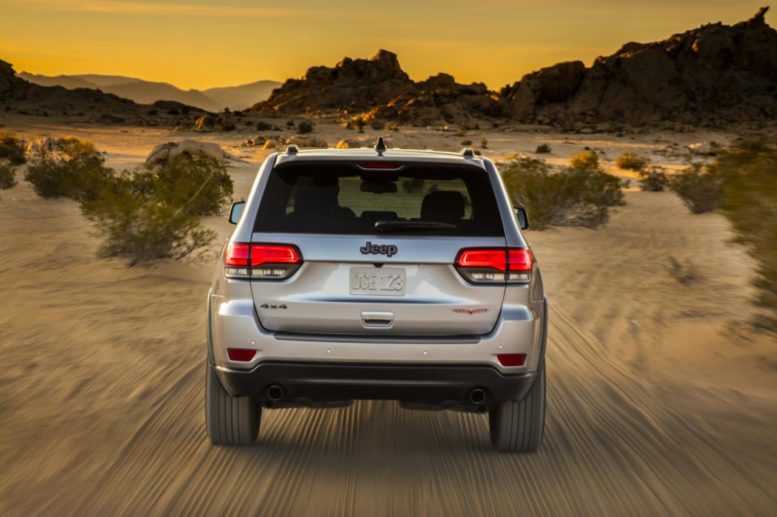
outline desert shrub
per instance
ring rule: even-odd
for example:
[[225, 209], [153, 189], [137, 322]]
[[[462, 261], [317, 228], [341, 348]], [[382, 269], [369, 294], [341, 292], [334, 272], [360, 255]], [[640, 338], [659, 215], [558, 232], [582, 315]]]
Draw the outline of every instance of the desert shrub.
[[724, 185], [723, 199], [720, 203], [721, 212], [731, 221], [737, 236], [736, 240], [745, 245], [757, 263], [756, 276], [753, 283], [757, 289], [756, 304], [766, 310], [757, 316], [756, 324], [760, 327], [777, 333], [777, 147], [764, 141], [741, 141], [720, 153], [714, 163], [709, 166], [709, 175], [721, 178]]
[[130, 266], [142, 261], [167, 258], [180, 259], [208, 245], [215, 236], [214, 232], [203, 227], [200, 222], [200, 216], [218, 213], [227, 205], [232, 193], [232, 183], [223, 166], [209, 158], [190, 158], [181, 156], [160, 167], [133, 172], [122, 172], [104, 183], [98, 199], [84, 201], [81, 208], [85, 216], [96, 224], [97, 230], [104, 240], [99, 252], [103, 256], [117, 256], [129, 259]]
[[599, 162], [599, 156], [595, 151], [585, 150], [572, 157], [569, 163], [569, 167], [578, 171], [591, 171], [600, 170], [601, 166]]
[[668, 184], [671, 189], [676, 192], [683, 202], [693, 213], [697, 214], [711, 211], [717, 209], [723, 197], [723, 181], [719, 174], [713, 173], [706, 169], [700, 164], [693, 164], [682, 172], [671, 177]]
[[616, 164], [618, 168], [625, 170], [639, 171], [645, 168], [649, 163], [649, 159], [636, 153], [627, 150], [616, 159]]
[[313, 132], [314, 127], [313, 123], [309, 121], [305, 120], [302, 120], [298, 125], [297, 129], [300, 134], [304, 134]]
[[105, 181], [112, 176], [113, 171], [104, 165], [104, 156], [91, 143], [82, 141], [72, 137], [47, 140], [31, 149], [25, 179], [32, 184], [37, 194], [45, 198], [66, 197], [77, 200], [94, 199]]
[[610, 207], [624, 205], [620, 179], [606, 173], [598, 166], [598, 161], [593, 165], [591, 161], [575, 162], [576, 167], [570, 167], [557, 170], [542, 160], [531, 158], [518, 158], [509, 164], [503, 171], [504, 181], [515, 202], [527, 210], [533, 228], [541, 230], [551, 226], [582, 226], [592, 228], [602, 225], [608, 220]]
[[480, 142], [480, 145], [482, 149], [487, 149], [488, 147], [488, 141], [486, 138], [482, 138]]
[[535, 153], [538, 154], [547, 154], [551, 152], [551, 147], [547, 144], [541, 144], [536, 147]]
[[155, 200], [173, 205], [179, 204], [182, 199], [187, 199], [187, 211], [200, 216], [219, 215], [231, 198], [233, 191], [233, 183], [224, 166], [212, 158], [182, 155], [156, 168], [136, 173], [136, 183], [143, 192], [153, 192]]
[[373, 119], [370, 123], [370, 127], [375, 130], [381, 130], [385, 129], [386, 125], [384, 121], [376, 119]]
[[20, 165], [25, 163], [25, 142], [14, 135], [10, 133], [0, 133], [0, 159], [5, 159], [12, 165]]
[[0, 189], [4, 189], [2, 190], [13, 188], [17, 183], [15, 176], [15, 171], [13, 166], [7, 163], [0, 161]]
[[669, 179], [666, 173], [666, 168], [659, 166], [648, 166], [638, 171], [640, 178], [639, 183], [642, 191], [657, 192], [663, 191], [667, 187]]
[[268, 122], [264, 121], [258, 121], [256, 125], [256, 129], [259, 131], [268, 131], [272, 129], [272, 125]]
[[289, 128], [293, 128], [295, 125], [295, 121], [293, 120], [288, 120], [286, 123], [286, 127]]
[[465, 139], [461, 141], [461, 145], [464, 146], [471, 146], [472, 144], [472, 140], [468, 139]]

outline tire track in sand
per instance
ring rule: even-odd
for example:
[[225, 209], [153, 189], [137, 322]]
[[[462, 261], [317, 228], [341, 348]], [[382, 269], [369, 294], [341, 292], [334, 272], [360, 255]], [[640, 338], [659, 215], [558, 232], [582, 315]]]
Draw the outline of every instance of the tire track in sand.
[[90, 491], [74, 507], [72, 493], [51, 499], [46, 511], [87, 515], [148, 513], [204, 514], [389, 515], [514, 514], [517, 509], [547, 514], [763, 513], [775, 505], [775, 450], [768, 436], [751, 436], [769, 447], [760, 463], [743, 464], [728, 440], [736, 438], [714, 428], [714, 414], [674, 406], [670, 390], [656, 388], [604, 354], [600, 342], [577, 327], [566, 313], [552, 305], [548, 358], [549, 376], [549, 405], [545, 443], [537, 455], [505, 455], [491, 451], [485, 415], [451, 412], [421, 412], [404, 410], [394, 403], [365, 401], [342, 409], [265, 411], [258, 445], [244, 449], [210, 447], [204, 432], [201, 375], [186, 372], [163, 399], [158, 411], [138, 426], [130, 440]]

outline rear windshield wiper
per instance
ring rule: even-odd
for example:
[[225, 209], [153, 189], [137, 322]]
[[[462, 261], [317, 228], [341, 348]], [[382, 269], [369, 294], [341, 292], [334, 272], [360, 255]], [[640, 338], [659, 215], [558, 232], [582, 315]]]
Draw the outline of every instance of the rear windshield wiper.
[[388, 220], [377, 221], [374, 226], [377, 233], [392, 233], [432, 231], [443, 231], [456, 230], [458, 225], [447, 223], [428, 221], [410, 221]]

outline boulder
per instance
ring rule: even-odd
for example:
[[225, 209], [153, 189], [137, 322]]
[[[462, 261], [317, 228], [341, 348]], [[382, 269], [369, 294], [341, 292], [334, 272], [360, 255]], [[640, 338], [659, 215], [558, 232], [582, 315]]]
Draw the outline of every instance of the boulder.
[[323, 138], [312, 135], [294, 135], [285, 140], [285, 145], [296, 145], [301, 148], [327, 148], [328, 144]]
[[219, 131], [226, 132], [235, 130], [237, 126], [234, 121], [232, 114], [228, 112], [217, 114], [206, 114], [198, 118], [195, 122], [194, 130], [200, 132], [204, 132]]
[[335, 146], [336, 149], [347, 149], [365, 147], [367, 146], [366, 142], [358, 139], [350, 138], [348, 139], [342, 139], [337, 142]]
[[169, 142], [157, 145], [150, 153], [145, 162], [146, 167], [154, 167], [165, 163], [179, 156], [198, 157], [205, 157], [213, 159], [222, 164], [228, 161], [236, 160], [236, 158], [223, 150], [218, 144], [187, 139], [177, 142]]

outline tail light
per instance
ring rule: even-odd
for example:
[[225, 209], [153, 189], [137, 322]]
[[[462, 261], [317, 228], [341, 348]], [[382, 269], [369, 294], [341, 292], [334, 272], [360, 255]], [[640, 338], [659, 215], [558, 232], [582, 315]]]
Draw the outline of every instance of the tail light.
[[506, 283], [517, 284], [529, 283], [533, 266], [533, 258], [530, 251], [525, 248], [468, 248], [460, 251], [455, 262], [456, 268], [468, 282], [482, 284], [502, 284]]
[[225, 275], [230, 278], [248, 278], [262, 280], [282, 280], [291, 276], [302, 265], [302, 257], [297, 247], [292, 245], [278, 244], [264, 244], [228, 243], [224, 250]]

